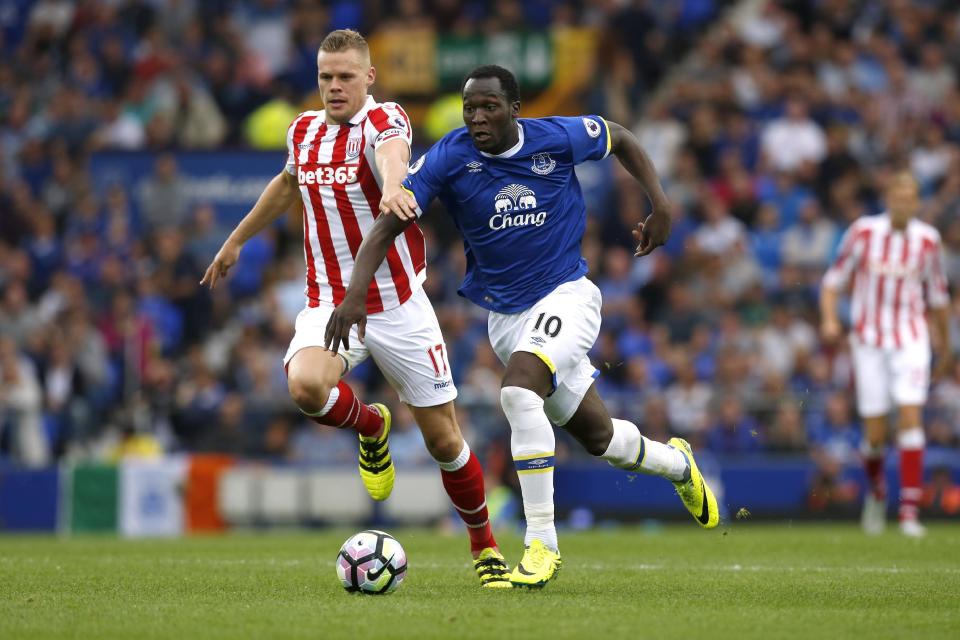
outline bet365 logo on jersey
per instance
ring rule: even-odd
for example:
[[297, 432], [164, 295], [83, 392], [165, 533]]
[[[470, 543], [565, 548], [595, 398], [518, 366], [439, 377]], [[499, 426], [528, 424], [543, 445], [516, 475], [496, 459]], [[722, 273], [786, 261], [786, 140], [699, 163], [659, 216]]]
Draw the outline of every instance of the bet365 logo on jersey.
[[359, 166], [332, 166], [328, 165], [318, 166], [316, 170], [304, 170], [303, 166], [297, 165], [297, 172], [298, 183], [302, 186], [307, 185], [318, 185], [323, 186], [351, 184], [357, 181]]

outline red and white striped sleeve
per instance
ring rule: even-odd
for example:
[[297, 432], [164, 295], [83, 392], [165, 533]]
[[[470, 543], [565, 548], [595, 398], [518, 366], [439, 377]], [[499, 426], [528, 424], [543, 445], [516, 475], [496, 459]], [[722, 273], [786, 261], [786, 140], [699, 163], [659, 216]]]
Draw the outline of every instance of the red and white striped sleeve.
[[926, 256], [924, 272], [924, 284], [928, 299], [927, 301], [930, 308], [942, 308], [948, 306], [950, 301], [948, 287], [944, 265], [945, 261], [942, 244], [939, 232], [934, 229], [930, 239], [924, 241]]
[[861, 238], [862, 226], [859, 220], [852, 223], [843, 235], [837, 255], [833, 262], [825, 274], [822, 283], [823, 287], [835, 290], [844, 289], [849, 282], [858, 260], [859, 252], [863, 250], [862, 243], [857, 242]]
[[285, 165], [285, 170], [292, 175], [296, 175], [296, 159], [294, 145], [294, 138], [298, 124], [304, 116], [303, 112], [295, 118], [288, 127], [286, 138], [286, 144], [288, 153]]
[[408, 116], [399, 104], [392, 102], [384, 102], [369, 111], [367, 120], [371, 136], [375, 150], [389, 140], [396, 138], [404, 139], [408, 145], [412, 144], [412, 127]]

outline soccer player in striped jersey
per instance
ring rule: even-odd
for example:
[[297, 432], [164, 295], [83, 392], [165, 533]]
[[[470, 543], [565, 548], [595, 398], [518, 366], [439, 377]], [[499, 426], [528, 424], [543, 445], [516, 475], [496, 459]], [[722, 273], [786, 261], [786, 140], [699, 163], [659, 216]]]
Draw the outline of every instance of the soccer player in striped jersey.
[[511, 428], [511, 450], [519, 478], [526, 520], [525, 551], [510, 578], [515, 587], [542, 588], [561, 567], [553, 504], [554, 442], [553, 424], [564, 427], [590, 453], [621, 469], [655, 474], [671, 481], [688, 511], [706, 529], [719, 525], [718, 502], [697, 467], [689, 443], [676, 437], [666, 444], [644, 437], [634, 422], [611, 418], [594, 384], [598, 373], [587, 356], [601, 329], [601, 291], [586, 277], [587, 265], [579, 250], [586, 223], [586, 206], [573, 168], [578, 164], [613, 154], [650, 197], [653, 213], [633, 231], [639, 243], [635, 255], [646, 255], [665, 242], [670, 232], [670, 208], [649, 158], [629, 131], [598, 116], [519, 118], [520, 102], [516, 78], [506, 68], [492, 65], [476, 68], [467, 78], [462, 89], [464, 127], [447, 134], [411, 167], [402, 192], [386, 203], [392, 215], [383, 215], [370, 231], [356, 259], [356, 267], [343, 304], [331, 315], [326, 343], [334, 348], [365, 317], [361, 296], [391, 244], [437, 196], [463, 235], [468, 269], [459, 293], [490, 312], [487, 326], [492, 347], [506, 367], [500, 391], [500, 402]]
[[378, 103], [366, 93], [376, 78], [365, 39], [353, 30], [337, 30], [325, 37], [318, 53], [318, 82], [325, 110], [300, 113], [287, 132], [288, 155], [285, 169], [268, 184], [261, 197], [224, 243], [200, 282], [213, 287], [237, 261], [243, 244], [289, 209], [299, 198], [302, 202], [306, 272], [306, 306], [296, 319], [296, 332], [284, 360], [290, 394], [302, 412], [319, 424], [356, 430], [360, 440], [359, 470], [367, 491], [376, 500], [385, 500], [393, 488], [395, 473], [388, 447], [391, 418], [385, 405], [361, 403], [341, 377], [369, 355], [413, 413], [432, 457], [439, 463], [444, 487], [468, 529], [475, 567], [483, 587], [509, 587], [508, 569], [498, 549], [489, 523], [481, 465], [461, 435], [452, 403], [457, 394], [451, 375], [444, 340], [434, 311], [421, 285], [425, 277], [425, 251], [422, 230], [411, 224], [391, 245], [365, 291], [365, 307], [369, 320], [338, 355], [324, 348], [324, 330], [329, 316], [343, 300], [359, 246], [381, 212], [381, 199], [395, 197], [407, 172], [412, 134], [407, 115], [397, 103]]
[[[837, 257], [823, 279], [820, 302], [823, 338], [836, 342], [843, 332], [838, 315], [838, 298], [852, 280], [851, 321], [850, 341], [853, 359], [858, 410], [864, 421], [863, 457], [869, 488], [863, 505], [862, 524], [866, 533], [877, 534], [884, 530], [887, 506], [884, 467], [889, 412], [897, 407], [897, 443], [899, 450], [900, 493], [899, 520], [901, 533], [911, 537], [922, 537], [926, 531], [917, 518], [922, 490], [923, 455], [925, 439], [921, 411], [926, 401], [930, 378], [931, 342], [938, 347], [938, 366], [949, 367], [950, 353], [949, 326], [949, 298], [939, 233], [934, 227], [914, 218], [919, 206], [918, 187], [913, 177], [906, 172], [894, 175], [884, 193], [888, 210], [880, 215], [859, 217], [845, 232]], [[929, 310], [932, 321], [929, 328], [925, 314]]]

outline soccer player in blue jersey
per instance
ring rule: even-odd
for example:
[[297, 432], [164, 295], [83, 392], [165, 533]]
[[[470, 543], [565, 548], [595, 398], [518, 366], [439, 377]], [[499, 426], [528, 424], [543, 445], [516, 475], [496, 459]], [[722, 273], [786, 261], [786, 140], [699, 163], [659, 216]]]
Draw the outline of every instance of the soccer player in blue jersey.
[[543, 587], [562, 566], [554, 523], [553, 487], [554, 437], [551, 423], [565, 428], [592, 454], [619, 468], [662, 476], [673, 482], [687, 509], [704, 528], [714, 528], [719, 521], [716, 499], [699, 472], [688, 442], [674, 437], [667, 445], [644, 437], [633, 422], [611, 418], [594, 385], [598, 373], [586, 356], [597, 338], [601, 322], [601, 294], [586, 276], [588, 266], [579, 252], [587, 214], [574, 166], [612, 154], [640, 184], [651, 199], [652, 213], [634, 230], [639, 258], [666, 242], [670, 228], [669, 204], [649, 159], [631, 132], [598, 116], [521, 119], [517, 81], [509, 70], [493, 65], [476, 68], [467, 78], [462, 89], [464, 127], [447, 134], [411, 167], [402, 193], [380, 203], [381, 215], [360, 246], [348, 292], [328, 322], [325, 339], [327, 348], [349, 347], [349, 332], [356, 323], [358, 339], [363, 340], [366, 288], [396, 237], [438, 197], [463, 235], [468, 268], [459, 293], [489, 311], [488, 330], [492, 346], [506, 367], [501, 387], [501, 404], [511, 428], [511, 449], [520, 482], [527, 525], [524, 554], [509, 578], [515, 586]]

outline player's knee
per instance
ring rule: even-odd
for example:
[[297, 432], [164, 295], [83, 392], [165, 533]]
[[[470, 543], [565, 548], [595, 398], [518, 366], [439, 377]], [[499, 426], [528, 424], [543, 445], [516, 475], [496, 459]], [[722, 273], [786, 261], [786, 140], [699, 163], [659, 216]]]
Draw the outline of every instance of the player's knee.
[[452, 432], [428, 436], [425, 436], [425, 443], [429, 453], [433, 459], [439, 462], [447, 462], [455, 460], [460, 454], [463, 449], [463, 440], [456, 434]]
[[542, 398], [536, 393], [526, 388], [515, 386], [503, 386], [501, 389], [501, 406], [508, 420], [521, 416], [528, 412], [535, 411], [542, 411], [544, 402]]
[[600, 457], [606, 452], [612, 438], [612, 426], [606, 428], [602, 427], [593, 429], [579, 438], [582, 445], [589, 454], [596, 457]]
[[288, 381], [288, 390], [293, 401], [303, 412], [314, 413], [321, 410], [329, 395], [332, 385], [321, 377], [317, 376], [289, 376]]
[[501, 388], [516, 387], [531, 390], [542, 398], [550, 392], [553, 382], [552, 375], [546, 366], [536, 355], [525, 352], [517, 352], [512, 355], [501, 383]]

